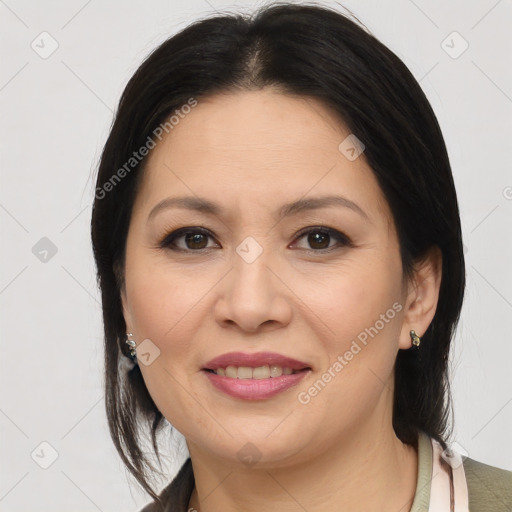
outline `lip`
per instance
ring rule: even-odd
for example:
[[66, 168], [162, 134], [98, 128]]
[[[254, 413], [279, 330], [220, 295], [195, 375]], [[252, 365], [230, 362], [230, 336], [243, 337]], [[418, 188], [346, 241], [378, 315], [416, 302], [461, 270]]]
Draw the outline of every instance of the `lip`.
[[[274, 352], [259, 352], [254, 354], [239, 352], [231, 352], [219, 356], [211, 360], [204, 365], [203, 370], [215, 370], [229, 366], [245, 366], [254, 368], [266, 365], [277, 365], [286, 368], [290, 368], [296, 371], [310, 368], [309, 364], [297, 360]], [[281, 377], [273, 378], [275, 381]], [[263, 381], [269, 379], [262, 379]]]
[[294, 374], [264, 379], [240, 379], [217, 375], [204, 369], [202, 372], [209, 380], [214, 387], [224, 393], [232, 397], [247, 400], [262, 400], [270, 398], [294, 386], [308, 374], [311, 372], [311, 369], [305, 369]]

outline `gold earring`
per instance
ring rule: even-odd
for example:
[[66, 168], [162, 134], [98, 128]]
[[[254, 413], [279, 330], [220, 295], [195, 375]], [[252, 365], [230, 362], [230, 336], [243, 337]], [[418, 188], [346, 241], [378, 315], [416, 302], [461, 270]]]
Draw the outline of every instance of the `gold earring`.
[[410, 331], [410, 335], [412, 342], [412, 343], [415, 347], [419, 347], [420, 345], [421, 340], [420, 338], [414, 330], [412, 330]]

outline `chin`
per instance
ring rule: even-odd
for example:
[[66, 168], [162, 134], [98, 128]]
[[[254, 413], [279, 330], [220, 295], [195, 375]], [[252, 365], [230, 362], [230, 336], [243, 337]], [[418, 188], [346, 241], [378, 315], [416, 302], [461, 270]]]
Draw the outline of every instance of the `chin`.
[[[251, 428], [241, 430], [230, 428], [231, 437], [227, 434], [223, 436], [223, 440], [217, 439], [213, 445], [211, 438], [204, 438], [195, 442], [197, 448], [205, 447], [215, 457], [222, 459], [229, 465], [241, 469], [245, 467], [257, 469], [268, 469], [287, 466], [311, 458], [314, 453], [304, 453], [314, 451], [314, 446], [298, 433], [293, 433], [281, 430], [280, 433], [276, 430], [269, 435], [272, 429], [255, 430]], [[274, 429], [279, 422], [273, 424]]]

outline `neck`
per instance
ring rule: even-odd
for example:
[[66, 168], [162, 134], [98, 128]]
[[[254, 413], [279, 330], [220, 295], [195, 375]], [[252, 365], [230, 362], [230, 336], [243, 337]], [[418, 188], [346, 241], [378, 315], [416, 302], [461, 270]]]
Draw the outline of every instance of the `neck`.
[[365, 429], [358, 426], [357, 431], [343, 436], [336, 445], [338, 449], [329, 448], [304, 462], [284, 467], [262, 469], [248, 468], [242, 465], [218, 460], [198, 450], [196, 445], [189, 446], [196, 484], [188, 507], [199, 512], [211, 512], [220, 510], [224, 512], [272, 510], [322, 512], [345, 510], [356, 512], [371, 510], [398, 512], [409, 511], [413, 501], [416, 487], [418, 458], [415, 448], [404, 444], [396, 437], [392, 428], [385, 430]]

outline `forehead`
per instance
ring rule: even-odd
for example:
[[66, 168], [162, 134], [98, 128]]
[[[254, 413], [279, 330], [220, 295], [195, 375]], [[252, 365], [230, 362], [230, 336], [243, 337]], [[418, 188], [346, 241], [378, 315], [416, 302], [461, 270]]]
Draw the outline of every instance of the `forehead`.
[[389, 218], [389, 209], [371, 169], [362, 156], [349, 160], [339, 147], [352, 134], [341, 119], [320, 101], [307, 97], [286, 95], [274, 89], [219, 94], [202, 99], [186, 114], [174, 118], [175, 124], [150, 153], [142, 181], [138, 202], [149, 208], [156, 202], [178, 191], [227, 200], [230, 196], [263, 202], [267, 198], [274, 206], [277, 201], [295, 200], [311, 191], [318, 194], [338, 192], [360, 202], [362, 207]]
[[[287, 95], [272, 89], [215, 94], [199, 100], [197, 106], [181, 118], [164, 140], [169, 150], [179, 144], [184, 152], [192, 150], [201, 154], [208, 152], [218, 158], [226, 155], [249, 152], [261, 156], [288, 153], [317, 148], [337, 150], [338, 145], [350, 132], [336, 115], [317, 100], [308, 97]], [[318, 152], [310, 157], [318, 158]]]

